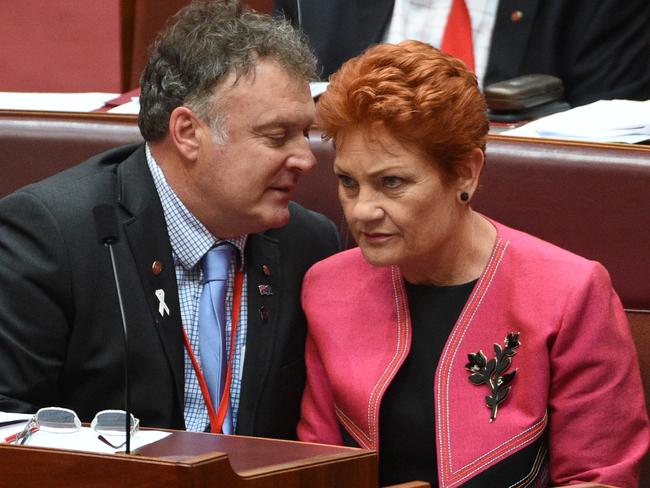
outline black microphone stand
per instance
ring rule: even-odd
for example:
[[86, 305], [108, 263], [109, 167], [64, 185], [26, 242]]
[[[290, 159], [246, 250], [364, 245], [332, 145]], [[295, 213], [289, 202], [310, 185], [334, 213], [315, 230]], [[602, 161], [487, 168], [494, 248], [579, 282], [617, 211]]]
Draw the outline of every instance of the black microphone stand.
[[126, 322], [126, 318], [114, 253], [113, 244], [117, 243], [119, 239], [119, 234], [116, 214], [113, 205], [105, 204], [94, 207], [94, 212], [98, 235], [100, 241], [108, 250], [112, 268], [113, 276], [116, 288], [122, 323], [125, 355], [124, 367], [125, 401], [125, 454], [130, 455], [131, 425], [130, 398], [130, 388], [128, 350], [128, 335]]
[[125, 376], [125, 410], [126, 414], [125, 427], [125, 454], [130, 454], [131, 421], [130, 404], [130, 385], [128, 367], [128, 339], [125, 313], [124, 308], [116, 265], [112, 243], [107, 242], [105, 245], [108, 249], [109, 253], [116, 287], [123, 329], [125, 356], [124, 370]]

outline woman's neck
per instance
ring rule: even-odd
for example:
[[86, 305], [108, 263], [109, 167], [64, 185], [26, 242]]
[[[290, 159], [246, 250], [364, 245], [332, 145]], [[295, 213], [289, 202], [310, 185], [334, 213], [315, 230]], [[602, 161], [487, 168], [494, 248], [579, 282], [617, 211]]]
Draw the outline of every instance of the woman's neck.
[[408, 266], [400, 266], [400, 270], [407, 281], [414, 284], [455, 285], [466, 283], [477, 279], [482, 273], [490, 258], [496, 238], [496, 229], [491, 223], [479, 214], [469, 208], [467, 213], [460, 219], [456, 227], [456, 231], [446, 240], [443, 247], [433, 250], [430, 256], [424, 257], [419, 261]]

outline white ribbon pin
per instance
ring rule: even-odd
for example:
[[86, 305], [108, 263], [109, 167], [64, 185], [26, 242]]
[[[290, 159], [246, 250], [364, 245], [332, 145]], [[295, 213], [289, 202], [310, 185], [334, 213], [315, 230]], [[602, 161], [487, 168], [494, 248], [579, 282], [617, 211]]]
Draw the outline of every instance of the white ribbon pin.
[[165, 293], [163, 289], [158, 289], [154, 292], [159, 301], [159, 306], [158, 311], [160, 315], [164, 317], [166, 311], [167, 315], [171, 315], [168, 307], [165, 302]]

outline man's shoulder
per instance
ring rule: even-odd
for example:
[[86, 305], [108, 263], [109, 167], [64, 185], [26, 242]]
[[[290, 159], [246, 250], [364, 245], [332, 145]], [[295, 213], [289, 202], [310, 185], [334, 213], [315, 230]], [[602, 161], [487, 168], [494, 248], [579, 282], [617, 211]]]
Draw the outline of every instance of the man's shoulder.
[[73, 189], [83, 189], [85, 184], [94, 182], [98, 177], [100, 179], [109, 175], [114, 175], [119, 164], [126, 160], [137, 150], [143, 145], [134, 143], [133, 145], [122, 146], [100, 153], [77, 165], [62, 171], [45, 179], [29, 185], [18, 190], [41, 194], [47, 194], [63, 192], [67, 194]]
[[277, 241], [286, 252], [286, 256], [296, 256], [311, 257], [316, 260], [325, 258], [340, 249], [339, 235], [336, 227], [332, 221], [324, 215], [306, 208], [294, 202], [290, 202], [289, 206], [290, 212], [290, 222], [281, 228], [271, 229], [263, 233], [266, 237]]
[[77, 235], [86, 231], [94, 225], [93, 210], [96, 205], [114, 202], [119, 192], [117, 174], [119, 165], [130, 158], [138, 148], [137, 146], [123, 146], [97, 155], [77, 165], [38, 182], [26, 186], [0, 199], [0, 227], [4, 224], [32, 230], [28, 232], [50, 232], [52, 236], [63, 232], [67, 235]]
[[[100, 201], [105, 202], [112, 201], [115, 196], [115, 184], [118, 166], [141, 148], [142, 144], [136, 144], [119, 147], [100, 153], [77, 165], [69, 168], [40, 181], [28, 185], [17, 190], [0, 201], [17, 199], [36, 200], [53, 210], [58, 208], [72, 210], [76, 207], [86, 202]], [[141, 155], [144, 159], [144, 150]]]

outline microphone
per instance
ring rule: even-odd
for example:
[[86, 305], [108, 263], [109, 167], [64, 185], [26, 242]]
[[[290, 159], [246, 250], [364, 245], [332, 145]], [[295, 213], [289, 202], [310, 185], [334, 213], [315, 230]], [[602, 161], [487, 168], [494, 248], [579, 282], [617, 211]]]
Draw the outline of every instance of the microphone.
[[99, 243], [105, 246], [108, 250], [113, 272], [114, 283], [116, 288], [122, 323], [125, 355], [124, 365], [125, 379], [125, 411], [126, 415], [125, 424], [125, 454], [130, 454], [131, 427], [130, 396], [130, 385], [128, 369], [128, 338], [126, 320], [122, 296], [113, 248], [113, 245], [119, 241], [119, 228], [115, 207], [110, 204], [101, 204], [93, 208], [96, 230]]
[[296, 9], [298, 26], [301, 30], [302, 28], [302, 17], [301, 0], [296, 0]]

